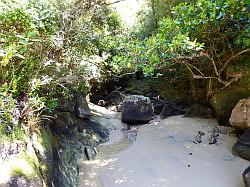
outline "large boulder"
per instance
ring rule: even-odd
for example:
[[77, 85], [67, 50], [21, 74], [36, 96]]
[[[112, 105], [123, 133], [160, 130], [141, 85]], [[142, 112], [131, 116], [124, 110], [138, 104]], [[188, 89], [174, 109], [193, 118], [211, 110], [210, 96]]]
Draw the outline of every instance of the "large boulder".
[[249, 128], [250, 128], [250, 98], [246, 99], [243, 99], [239, 101], [233, 110], [231, 114], [231, 116], [229, 120], [230, 123], [233, 127], [242, 129]]
[[76, 101], [75, 112], [78, 117], [84, 119], [89, 119], [91, 114], [91, 111], [88, 105], [86, 98], [86, 96], [84, 96], [84, 95], [80, 93], [76, 93], [75, 95]]
[[132, 125], [139, 124], [144, 124], [149, 122], [152, 120], [153, 116], [154, 113], [152, 104], [149, 98], [139, 95], [133, 95], [125, 97], [125, 98], [122, 105], [122, 121], [128, 124], [134, 124]]
[[215, 116], [218, 120], [219, 125], [229, 126], [229, 119], [231, 115], [231, 112], [240, 99], [242, 99], [250, 97], [250, 90], [242, 89], [233, 89], [231, 90], [225, 90], [218, 93], [213, 96], [210, 101], [212, 107], [215, 114]]
[[244, 133], [238, 140], [234, 145], [232, 150], [234, 154], [244, 159], [246, 159], [250, 161], [250, 129], [247, 129]]
[[243, 180], [245, 184], [246, 187], [250, 187], [250, 166], [243, 172], [242, 177], [243, 175]]

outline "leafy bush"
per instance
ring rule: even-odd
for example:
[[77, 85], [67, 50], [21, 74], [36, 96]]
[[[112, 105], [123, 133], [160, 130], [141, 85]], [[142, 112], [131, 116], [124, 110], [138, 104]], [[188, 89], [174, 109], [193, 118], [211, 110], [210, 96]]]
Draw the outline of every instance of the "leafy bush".
[[116, 56], [113, 59], [113, 67], [115, 71], [124, 69], [130, 68], [131, 72], [137, 69], [142, 69], [146, 75], [156, 75], [157, 71], [165, 66], [175, 63], [179, 64], [188, 70], [192, 78], [208, 80], [209, 86], [208, 94], [212, 94], [211, 82], [219, 82], [219, 88], [223, 88], [227, 87], [245, 75], [245, 72], [234, 72], [233, 74], [228, 72], [229, 66], [234, 63], [242, 57], [246, 58], [250, 51], [249, 46], [249, 14], [247, 10], [247, 1], [243, 0], [217, 0], [213, 1], [207, 0], [198, 0], [194, 2], [189, 2], [181, 3], [171, 9], [172, 16], [167, 16], [160, 20], [158, 29], [156, 33], [143, 40], [134, 40], [134, 38], [125, 44], [122, 43], [122, 51], [118, 48]]
[[86, 91], [87, 87], [87, 81], [92, 77], [98, 75], [98, 66], [103, 60], [108, 40], [119, 32], [119, 18], [112, 10], [101, 1], [90, 3], [86, 1], [59, 1], [55, 0], [45, 1], [41, 0], [37, 1], [30, 0], [24, 1], [9, 0], [11, 1], [0, 0], [0, 96], [0, 125], [5, 126], [15, 122], [27, 127], [29, 130], [38, 125], [41, 120], [41, 115], [44, 110], [51, 112], [57, 107], [58, 103], [57, 97], [63, 96], [67, 97], [74, 91]]

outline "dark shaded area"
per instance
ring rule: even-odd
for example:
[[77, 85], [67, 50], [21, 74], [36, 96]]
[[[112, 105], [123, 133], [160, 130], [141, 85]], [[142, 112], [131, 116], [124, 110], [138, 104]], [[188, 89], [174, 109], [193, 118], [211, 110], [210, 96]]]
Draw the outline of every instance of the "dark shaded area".
[[238, 88], [237, 87], [229, 90], [224, 90], [217, 93], [211, 98], [210, 102], [216, 118], [217, 118], [219, 125], [224, 126], [230, 126], [229, 121], [230, 115], [231, 117], [231, 112], [238, 102], [240, 100], [245, 98], [250, 97], [250, 90], [246, 89]]
[[242, 136], [240, 136], [240, 137], [234, 145], [232, 149], [232, 152], [236, 155], [242, 158], [250, 161], [250, 129], [246, 129], [246, 130]]
[[207, 108], [199, 104], [194, 104], [192, 105], [188, 108], [186, 113], [185, 113], [184, 117], [197, 118], [203, 118], [208, 119], [213, 118], [213, 111], [209, 108]]
[[[53, 150], [52, 173], [51, 171], [52, 179], [52, 186], [59, 187], [70, 187], [77, 186], [78, 174], [78, 169], [77, 162], [81, 154], [85, 152], [86, 159], [93, 159], [97, 152], [95, 148], [98, 144], [107, 141], [109, 137], [109, 131], [98, 123], [89, 119], [85, 119], [90, 117], [89, 115], [85, 116], [84, 113], [86, 108], [89, 109], [86, 100], [82, 94], [80, 97], [78, 93], [76, 98], [72, 98], [68, 101], [64, 101], [65, 104], [62, 112], [62, 107], [55, 111], [54, 116], [55, 117], [51, 126], [54, 141], [53, 144]], [[80, 116], [76, 109], [80, 107], [83, 110]], [[96, 139], [93, 139], [93, 135], [95, 135]]]
[[173, 116], [178, 115], [182, 115], [186, 113], [186, 108], [187, 106], [183, 103], [184, 104], [178, 103], [177, 103], [169, 101], [165, 101], [165, 105], [164, 108], [160, 114], [161, 119], [163, 119]]

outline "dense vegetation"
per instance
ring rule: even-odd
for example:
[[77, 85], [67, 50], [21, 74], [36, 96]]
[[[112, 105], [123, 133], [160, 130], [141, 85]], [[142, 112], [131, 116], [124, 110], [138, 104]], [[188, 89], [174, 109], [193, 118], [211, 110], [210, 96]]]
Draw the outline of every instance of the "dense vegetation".
[[250, 43], [249, 12], [246, 0], [205, 0], [187, 1], [149, 0], [147, 9], [141, 11], [139, 22], [130, 32], [124, 31], [119, 17], [106, 1], [90, 1], [86, 0], [74, 1], [65, 0], [33, 1], [0, 0], [0, 133], [9, 137], [17, 138], [23, 128], [27, 131], [33, 130], [45, 118], [44, 111], [51, 112], [58, 106], [58, 99], [61, 95], [68, 97], [73, 90], [87, 91], [89, 87], [88, 81], [92, 78], [105, 74], [120, 76], [141, 71], [147, 76], [157, 77], [162, 76], [163, 70], [177, 64], [179, 73], [185, 75], [185, 79], [203, 79], [207, 84], [207, 97], [211, 96], [214, 90], [223, 89], [240, 79], [249, 78], [249, 47]]
[[97, 64], [105, 60], [102, 50], [111, 38], [118, 32], [120, 25], [117, 15], [101, 1], [93, 3], [92, 1], [42, 1], [44, 0], [36, 1], [30, 0], [24, 1], [6, 0], [1, 0], [0, 3], [0, 125], [1, 134], [14, 138], [24, 126], [27, 132], [35, 128], [46, 116], [42, 115], [43, 111], [52, 112], [58, 103], [59, 94], [68, 97], [73, 90], [85, 91], [87, 87], [87, 80], [94, 76], [98, 76]]

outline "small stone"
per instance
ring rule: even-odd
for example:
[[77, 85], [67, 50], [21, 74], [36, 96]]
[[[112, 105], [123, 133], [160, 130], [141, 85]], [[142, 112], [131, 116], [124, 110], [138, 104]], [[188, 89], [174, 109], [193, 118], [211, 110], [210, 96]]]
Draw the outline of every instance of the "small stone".
[[219, 135], [218, 133], [213, 132], [211, 135], [209, 143], [209, 145], [213, 144], [217, 144], [218, 139]]
[[195, 135], [195, 140], [192, 142], [197, 143], [201, 143], [202, 141], [202, 136], [206, 135], [205, 134], [204, 132], [200, 131], [198, 131], [196, 137]]

